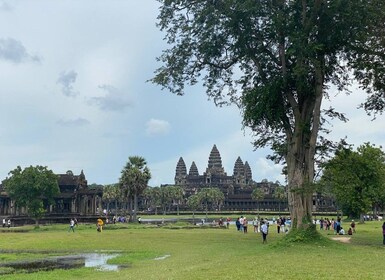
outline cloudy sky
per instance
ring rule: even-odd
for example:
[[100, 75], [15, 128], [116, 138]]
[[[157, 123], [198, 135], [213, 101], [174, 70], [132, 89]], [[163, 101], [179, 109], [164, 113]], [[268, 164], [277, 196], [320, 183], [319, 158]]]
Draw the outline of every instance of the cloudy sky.
[[[254, 180], [285, 181], [280, 174], [281, 167], [265, 159], [268, 150], [253, 150], [249, 133], [241, 130], [241, 116], [235, 107], [217, 108], [206, 96], [200, 86], [189, 88], [183, 97], [173, 95], [146, 81], [151, 78], [158, 65], [155, 59], [167, 45], [162, 41], [163, 35], [155, 26], [158, 12], [158, 2], [151, 0], [122, 1], [114, 0], [84, 0], [80, 1], [48, 0], [0, 0], [0, 180], [5, 179], [9, 171], [19, 166], [44, 165], [59, 174], [71, 169], [76, 175], [83, 169], [89, 183], [107, 184], [117, 182], [121, 171], [129, 156], [138, 155], [145, 158], [152, 173], [151, 186], [173, 182], [176, 164], [181, 155], [184, 159], [188, 169], [194, 160], [200, 173], [205, 171], [212, 146], [216, 144], [220, 152], [225, 170], [231, 176], [237, 156], [250, 163]], [[350, 120], [348, 124], [334, 123], [332, 138], [339, 139], [346, 136], [351, 143], [358, 145], [368, 141], [380, 145], [385, 143], [384, 116], [380, 116], [374, 121], [356, 108], [364, 95], [354, 88], [353, 94], [347, 97], [331, 90], [332, 104], [345, 113]], [[323, 107], [329, 107], [331, 103], [325, 102]]]

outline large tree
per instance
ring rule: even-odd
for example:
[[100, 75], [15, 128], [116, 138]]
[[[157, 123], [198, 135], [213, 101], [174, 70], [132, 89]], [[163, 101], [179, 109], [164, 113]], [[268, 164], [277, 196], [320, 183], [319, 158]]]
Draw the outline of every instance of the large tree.
[[335, 195], [338, 204], [344, 212], [352, 217], [359, 217], [363, 222], [363, 215], [377, 206], [385, 199], [385, 154], [380, 148], [367, 144], [361, 145], [355, 152], [351, 149], [341, 148], [331, 160], [326, 163], [323, 175], [321, 179], [321, 185]]
[[127, 198], [129, 202], [129, 208], [130, 216], [133, 220], [137, 220], [138, 202], [138, 196], [147, 188], [149, 180], [151, 179], [151, 173], [144, 158], [139, 156], [130, 156], [128, 161], [125, 166], [121, 172], [121, 176], [119, 182], [122, 192]]
[[321, 107], [322, 99], [329, 96], [327, 90], [329, 85], [334, 85], [340, 90], [348, 90], [352, 76], [369, 95], [363, 107], [370, 112], [381, 112], [385, 106], [385, 30], [384, 26], [385, 12], [385, 1], [379, 0], [233, 0], [200, 1], [182, 0], [158, 0], [161, 4], [158, 26], [165, 34], [165, 39], [170, 46], [159, 58], [162, 64], [152, 81], [179, 95], [183, 95], [185, 85], [193, 85], [202, 80], [208, 94], [217, 104], [236, 103], [241, 109], [245, 126], [250, 127], [256, 136], [255, 147], [270, 146], [285, 163], [288, 185], [288, 199], [293, 228], [305, 229], [312, 225], [311, 219], [313, 184], [315, 169], [315, 156], [317, 151], [320, 128], [326, 116], [345, 118], [331, 107], [322, 113]]
[[17, 168], [9, 172], [10, 177], [6, 178], [4, 182], [5, 189], [8, 193], [11, 199], [15, 201], [17, 207], [25, 207], [29, 215], [34, 218], [37, 226], [39, 223], [39, 219], [43, 216], [46, 211], [46, 207], [54, 203], [54, 196], [59, 193], [58, 176], [46, 167], [40, 166], [31, 166], [23, 169], [19, 166]]

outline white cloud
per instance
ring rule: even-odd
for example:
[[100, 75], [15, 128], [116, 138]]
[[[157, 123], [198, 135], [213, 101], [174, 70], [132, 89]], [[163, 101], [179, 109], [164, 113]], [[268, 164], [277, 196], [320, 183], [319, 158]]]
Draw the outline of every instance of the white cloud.
[[165, 121], [166, 120], [150, 119], [146, 124], [146, 131], [147, 135], [155, 136], [156, 135], [164, 135], [168, 134], [170, 130], [170, 126], [169, 122]]

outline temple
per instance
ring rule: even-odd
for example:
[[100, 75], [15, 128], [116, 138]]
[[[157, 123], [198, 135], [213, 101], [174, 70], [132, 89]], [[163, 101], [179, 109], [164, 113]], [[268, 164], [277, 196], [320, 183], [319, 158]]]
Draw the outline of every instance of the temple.
[[[258, 207], [268, 210], [283, 208], [287, 208], [287, 202], [284, 203], [273, 198], [275, 190], [279, 184], [268, 182], [265, 180], [259, 183], [255, 182], [252, 177], [252, 172], [249, 164], [246, 160], [243, 164], [242, 158], [238, 157], [235, 162], [232, 175], [227, 175], [222, 165], [222, 161], [220, 153], [215, 143], [209, 155], [208, 164], [206, 169], [201, 176], [194, 161], [192, 162], [188, 173], [184, 159], [180, 157], [176, 167], [175, 178], [175, 185], [182, 187], [187, 198], [192, 195], [197, 193], [201, 188], [210, 187], [217, 187], [224, 193], [225, 197], [224, 205], [222, 209], [231, 210], [254, 210]], [[265, 199], [257, 205], [257, 201], [251, 199], [251, 194], [254, 188], [261, 188], [265, 195]]]
[[[94, 215], [98, 213], [98, 209], [102, 209], [102, 200], [103, 188], [89, 188], [86, 178], [82, 170], [79, 175], [74, 175], [72, 171], [68, 171], [64, 174], [58, 174], [58, 182], [60, 193], [55, 196], [55, 204], [50, 206], [46, 205], [46, 218], [57, 216], [67, 218], [68, 216], [75, 217]], [[4, 191], [3, 185], [0, 185], [0, 216], [16, 216], [21, 217], [27, 213], [23, 207], [16, 207], [14, 201], [10, 198], [5, 190]]]

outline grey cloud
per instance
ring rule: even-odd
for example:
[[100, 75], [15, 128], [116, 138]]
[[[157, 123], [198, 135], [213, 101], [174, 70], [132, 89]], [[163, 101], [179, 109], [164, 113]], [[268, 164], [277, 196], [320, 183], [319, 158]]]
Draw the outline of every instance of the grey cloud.
[[73, 97], [79, 94], [78, 92], [74, 90], [73, 85], [76, 81], [77, 77], [77, 73], [74, 71], [73, 70], [66, 72], [62, 72], [57, 80], [57, 84], [61, 85], [62, 87], [62, 92], [65, 96], [72, 97]]
[[81, 118], [76, 118], [78, 119], [62, 120], [57, 121], [58, 124], [62, 126], [69, 127], [75, 127], [84, 126], [90, 124], [90, 123], [87, 119]]
[[21, 63], [30, 61], [35, 62], [40, 62], [41, 58], [38, 56], [29, 54], [24, 46], [21, 42], [16, 40], [12, 38], [0, 38], [0, 59], [1, 59], [15, 63]]
[[12, 9], [12, 7], [8, 2], [4, 1], [0, 1], [0, 11], [11, 11]]
[[131, 101], [128, 99], [127, 95], [123, 93], [119, 90], [111, 85], [99, 85], [98, 87], [106, 92], [106, 95], [103, 97], [95, 97], [91, 98], [89, 104], [98, 106], [101, 110], [112, 111], [121, 111], [128, 107], [132, 105]]

